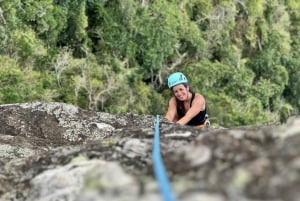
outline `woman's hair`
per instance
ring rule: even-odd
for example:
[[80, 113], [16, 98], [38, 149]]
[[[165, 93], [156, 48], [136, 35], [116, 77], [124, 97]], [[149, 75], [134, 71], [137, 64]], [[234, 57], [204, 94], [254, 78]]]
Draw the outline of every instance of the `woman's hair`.
[[[176, 106], [179, 117], [180, 116], [185, 114], [184, 106], [183, 101], [179, 101], [175, 96], [176, 102]], [[190, 85], [187, 83], [183, 83], [183, 84], [185, 88], [189, 87], [189, 93], [190, 91], [193, 95], [194, 92]], [[173, 87], [172, 88], [172, 93], [174, 97]]]

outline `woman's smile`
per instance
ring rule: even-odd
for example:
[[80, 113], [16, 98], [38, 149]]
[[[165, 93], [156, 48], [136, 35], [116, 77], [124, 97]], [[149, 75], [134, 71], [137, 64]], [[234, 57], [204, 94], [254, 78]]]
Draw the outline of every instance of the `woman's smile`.
[[188, 97], [188, 91], [183, 84], [180, 84], [173, 87], [173, 92], [177, 99], [180, 99], [178, 100], [183, 101], [187, 99]]

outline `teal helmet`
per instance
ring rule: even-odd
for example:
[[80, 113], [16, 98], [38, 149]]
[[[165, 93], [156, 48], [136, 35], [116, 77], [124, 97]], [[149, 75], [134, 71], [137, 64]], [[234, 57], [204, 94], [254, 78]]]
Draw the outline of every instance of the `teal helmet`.
[[172, 73], [168, 78], [168, 87], [171, 88], [176, 85], [184, 83], [188, 83], [188, 80], [184, 74], [180, 72], [174, 72], [176, 73]]

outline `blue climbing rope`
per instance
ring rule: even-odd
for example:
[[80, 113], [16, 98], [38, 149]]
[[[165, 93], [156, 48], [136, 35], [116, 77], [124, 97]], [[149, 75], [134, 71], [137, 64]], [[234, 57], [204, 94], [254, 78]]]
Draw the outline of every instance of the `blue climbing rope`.
[[160, 191], [164, 200], [165, 201], [174, 201], [176, 200], [172, 192], [169, 180], [166, 173], [164, 165], [162, 161], [160, 150], [160, 145], [159, 126], [159, 115], [157, 115], [156, 120], [154, 135], [154, 140], [152, 154], [153, 162], [153, 166], [156, 179], [157, 180], [159, 185]]

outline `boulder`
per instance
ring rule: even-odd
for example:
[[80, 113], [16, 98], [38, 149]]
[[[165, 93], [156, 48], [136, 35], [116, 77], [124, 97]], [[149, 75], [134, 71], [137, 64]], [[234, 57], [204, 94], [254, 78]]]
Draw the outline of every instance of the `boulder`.
[[[56, 200], [75, 201], [100, 201], [104, 200], [117, 201], [125, 200], [136, 201], [151, 201], [162, 200], [160, 187], [154, 175], [152, 153], [156, 116], [152, 115], [122, 114], [113, 114], [83, 110], [75, 106], [62, 103], [33, 102], [29, 103], [0, 105], [0, 166], [0, 201], [52, 201]], [[276, 201], [299, 201], [300, 192], [300, 117], [290, 117], [286, 124], [260, 125], [231, 128], [210, 127], [201, 129], [187, 126], [182, 126], [172, 123], [161, 117], [159, 122], [161, 156], [169, 179], [171, 188], [177, 200], [188, 201], [200, 200], [213, 201], [257, 201], [261, 200]]]

